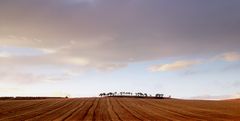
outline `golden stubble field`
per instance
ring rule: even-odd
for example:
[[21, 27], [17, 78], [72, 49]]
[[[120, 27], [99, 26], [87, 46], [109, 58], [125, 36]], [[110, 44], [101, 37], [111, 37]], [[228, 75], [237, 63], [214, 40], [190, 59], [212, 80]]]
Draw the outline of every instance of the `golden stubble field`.
[[240, 121], [240, 100], [211, 101], [195, 100], [164, 99], [155, 99], [133, 98], [106, 97], [105, 97], [103, 98], [84, 98], [62, 99], [54, 99], [32, 100], [4, 100], [0, 101], [0, 121], [21, 121], [25, 120], [30, 121], [60, 121], [64, 120], [69, 121], [82, 121], [80, 120], [89, 121], [142, 121], [162, 121], [169, 120], [178, 121], [176, 120], [186, 121], [190, 120], [197, 121], [207, 120], [212, 121], [219, 121], [223, 120], [236, 121]]

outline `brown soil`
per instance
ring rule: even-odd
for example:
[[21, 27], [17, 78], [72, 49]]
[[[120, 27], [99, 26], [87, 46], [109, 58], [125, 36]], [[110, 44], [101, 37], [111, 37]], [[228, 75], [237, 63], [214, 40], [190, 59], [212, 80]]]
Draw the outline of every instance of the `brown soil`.
[[85, 98], [63, 99], [55, 99], [33, 100], [0, 100], [0, 121], [21, 121], [25, 120], [32, 121], [60, 121], [64, 120], [69, 121], [82, 121], [80, 120], [89, 121], [140, 121], [142, 120], [147, 121], [151, 120], [158, 121], [173, 120], [190, 121], [188, 120], [199, 121], [205, 120], [214, 121], [221, 121], [225, 120], [234, 121], [240, 121], [240, 100], [211, 101], [197, 100], [190, 100], [168, 99], [156, 99], [134, 98], [107, 97], [106, 97], [102, 98]]

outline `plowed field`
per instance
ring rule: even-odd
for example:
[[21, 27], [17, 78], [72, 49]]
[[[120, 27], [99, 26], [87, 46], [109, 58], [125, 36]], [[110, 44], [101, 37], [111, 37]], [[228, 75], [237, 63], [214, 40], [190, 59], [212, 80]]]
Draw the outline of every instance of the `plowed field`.
[[0, 101], [0, 121], [6, 121], [10, 120], [21, 121], [25, 120], [30, 121], [59, 121], [63, 120], [70, 121], [79, 121], [83, 120], [88, 121], [94, 120], [101, 121], [106, 121], [110, 120], [115, 121], [137, 121], [142, 120], [146, 121], [151, 120], [159, 121], [170, 120], [180, 120], [184, 121], [189, 120], [205, 120], [218, 121], [223, 120], [236, 121], [240, 121], [240, 101], [228, 101], [215, 101], [189, 100], [167, 99], [155, 99], [133, 98], [126, 98], [108, 97], [103, 98], [85, 98], [63, 99], [55, 99], [33, 100], [4, 100]]

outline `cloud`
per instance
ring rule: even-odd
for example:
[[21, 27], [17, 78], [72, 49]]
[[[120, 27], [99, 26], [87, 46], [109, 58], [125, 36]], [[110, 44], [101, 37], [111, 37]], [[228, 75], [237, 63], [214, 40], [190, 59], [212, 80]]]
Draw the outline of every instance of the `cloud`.
[[[16, 67], [16, 70], [20, 72], [26, 68], [33, 68], [40, 67], [42, 70], [49, 66], [55, 67], [55, 69], [84, 70], [92, 69], [104, 71], [112, 71], [116, 69], [123, 68], [132, 63], [151, 61], [164, 59], [170, 57], [174, 57], [206, 55], [210, 53], [219, 53], [231, 51], [238, 51], [240, 43], [240, 32], [239, 23], [240, 19], [238, 11], [240, 11], [239, 1], [214, 0], [206, 4], [206, 1], [187, 1], [181, 2], [177, 0], [170, 1], [166, 0], [160, 1], [132, 0], [131, 1], [125, 0], [122, 1], [116, 0], [43, 0], [39, 1], [35, 0], [15, 0], [11, 1], [7, 0], [0, 0], [0, 13], [1, 17], [0, 26], [0, 47], [5, 46], [4, 51], [0, 52], [0, 68]], [[183, 69], [198, 64], [198, 62], [184, 61], [178, 61], [173, 63], [160, 65], [155, 65], [149, 70], [154, 71], [171, 71]], [[231, 61], [239, 59], [233, 54], [224, 58]], [[19, 74], [20, 78], [29, 76]], [[227, 10], [224, 8], [232, 8]]]
[[11, 56], [11, 54], [6, 52], [0, 52], [0, 58], [7, 58]]
[[85, 66], [89, 64], [90, 63], [87, 59], [78, 57], [69, 57], [64, 59], [63, 60], [63, 61], [69, 64], [77, 65], [81, 66]]
[[53, 54], [57, 52], [57, 50], [51, 49], [47, 48], [49, 49], [43, 48], [39, 50], [41, 50], [41, 51], [47, 54]]
[[154, 65], [149, 68], [149, 70], [153, 72], [164, 71], [174, 71], [184, 69], [191, 67], [200, 63], [200, 61], [175, 61], [177, 62], [166, 64]]
[[[4, 0], [0, 2], [1, 27], [0, 34], [0, 45], [14, 46], [36, 48], [43, 48], [46, 53], [55, 53], [55, 49], [59, 47], [72, 45], [72, 47], [57, 51], [59, 59], [68, 56], [87, 58], [91, 61], [95, 61], [99, 63], [120, 63], [122, 62], [127, 63], [143, 61], [149, 61], [168, 57], [190, 55], [207, 54], [210, 52], [224, 52], [228, 50], [236, 50], [240, 44], [239, 37], [240, 28], [238, 27], [240, 18], [237, 13], [240, 9], [238, 1], [213, 1], [207, 4], [203, 1], [188, 1], [182, 2], [176, 1], [146, 1], [142, 0], [136, 1], [118, 1], [104, 0], [94, 1], [94, 6], [85, 3], [92, 3], [92, 0], [51, 0], [31, 1], [27, 0], [15, 1], [10, 1]], [[67, 4], [77, 2], [79, 4]], [[230, 7], [232, 8], [227, 10], [224, 9]], [[216, 4], [216, 8], [211, 6]], [[75, 43], [71, 44], [72, 39]], [[202, 10], [203, 6], [206, 9]]]
[[9, 46], [1, 46], [0, 44], [0, 57], [13, 57], [11, 58], [18, 57], [34, 56], [39, 56], [43, 55], [56, 53], [56, 50], [52, 49], [39, 48], [25, 47]]
[[127, 64], [100, 64], [102, 65], [97, 65], [97, 69], [101, 71], [106, 71], [104, 72], [108, 71], [112, 71], [120, 68], [127, 67]]
[[[240, 54], [237, 52], [229, 52], [221, 54], [220, 54], [216, 56], [208, 58], [203, 59], [205, 60], [199, 61], [185, 60], [181, 61], [177, 61], [172, 63], [166, 64], [152, 65], [154, 66], [149, 67], [149, 70], [153, 72], [164, 71], [173, 71], [189, 68], [195, 65], [202, 64], [206, 64], [210, 61], [217, 61], [221, 60], [229, 62], [233, 62], [238, 61], [240, 60]], [[227, 68], [228, 70], [233, 68], [236, 69], [233, 67], [236, 67], [236, 64], [233, 65], [235, 66], [231, 66], [224, 69], [226, 70]], [[188, 73], [197, 73], [193, 71], [187, 71], [189, 72], [185, 72]]]
[[235, 98], [235, 96], [231, 95], [220, 95], [216, 96], [212, 95], [203, 95], [199, 96], [192, 97], [189, 99], [198, 99], [211, 100], [217, 100], [230, 99]]
[[240, 53], [236, 52], [227, 52], [229, 53], [224, 53], [217, 56], [212, 59], [216, 60], [222, 60], [230, 62], [240, 61]]
[[234, 93], [236, 94], [222, 95], [207, 95], [209, 94], [203, 95], [192, 97], [189, 99], [197, 99], [212, 100], [216, 100], [231, 99], [235, 99], [240, 98], [240, 93]]
[[13, 71], [7, 70], [3, 71], [5, 72], [1, 71], [0, 72], [0, 78], [1, 82], [10, 83], [21, 84], [26, 85], [38, 83], [55, 83], [63, 81], [70, 80], [72, 76], [70, 75], [64, 74], [66, 73], [60, 74], [40, 74], [36, 72], [26, 72], [22, 71], [22, 72], [11, 70]]

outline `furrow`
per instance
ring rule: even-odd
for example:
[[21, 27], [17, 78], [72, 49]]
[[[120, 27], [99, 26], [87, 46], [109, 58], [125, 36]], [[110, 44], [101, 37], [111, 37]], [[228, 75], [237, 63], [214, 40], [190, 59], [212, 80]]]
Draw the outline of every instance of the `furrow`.
[[[108, 110], [110, 116], [112, 120], [121, 121], [122, 121], [122, 120], [119, 115], [115, 110], [112, 103], [111, 102], [112, 98], [108, 99], [110, 98], [107, 98], [107, 102], [109, 107]], [[111, 112], [112, 112], [112, 113], [111, 114]]]
[[56, 118], [64, 114], [64, 112], [66, 112], [69, 110], [65, 110], [69, 108], [67, 107], [74, 107], [71, 105], [74, 105], [75, 101], [74, 99], [70, 99], [65, 101], [67, 102], [63, 105], [53, 109], [53, 110], [47, 112], [40, 115], [36, 116], [35, 117], [28, 120], [29, 121], [44, 120], [50, 120], [48, 121], [52, 120], [51, 121]]
[[95, 99], [93, 98], [89, 98], [89, 99], [86, 103], [85, 102], [83, 106], [79, 108], [74, 112], [70, 115], [72, 116], [70, 116], [66, 119], [64, 120], [68, 121], [72, 121], [75, 120], [80, 121], [84, 119], [84, 117], [85, 117], [92, 106], [94, 102]]
[[79, 103], [78, 104], [76, 107], [66, 113], [62, 116], [56, 119], [53, 120], [55, 121], [65, 121], [66, 120], [73, 115], [73, 113], [83, 106], [84, 104], [85, 106], [85, 104], [88, 100], [89, 99], [85, 99], [81, 100], [78, 100]]
[[121, 106], [122, 108], [126, 110], [126, 112], [127, 112], [133, 116], [131, 117], [133, 117], [141, 121], [143, 121], [143, 119], [141, 115], [134, 111], [130, 109], [125, 105], [121, 103], [117, 98], [116, 100], [117, 104]]
[[32, 118], [36, 116], [40, 115], [49, 111], [53, 108], [57, 108], [55, 107], [63, 105], [62, 103], [67, 103], [60, 100], [58, 100], [58, 101], [52, 104], [49, 104], [41, 106], [34, 110], [29, 111], [20, 115], [16, 115], [11, 117], [9, 117], [3, 120], [26, 120], [30, 118]]
[[84, 119], [86, 121], [90, 121], [91, 120], [95, 121], [96, 120], [96, 116], [95, 118], [96, 114], [95, 110], [99, 103], [99, 100], [101, 99], [97, 98], [96, 98], [94, 102], [90, 108], [89, 109], [87, 113], [85, 114]]

